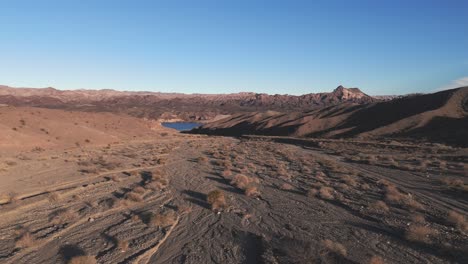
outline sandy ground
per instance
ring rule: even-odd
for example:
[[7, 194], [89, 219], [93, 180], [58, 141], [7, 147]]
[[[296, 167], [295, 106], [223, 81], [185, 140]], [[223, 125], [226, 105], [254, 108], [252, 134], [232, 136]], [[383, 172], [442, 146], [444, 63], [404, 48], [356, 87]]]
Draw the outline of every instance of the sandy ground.
[[[107, 146], [88, 146], [59, 151], [28, 152], [22, 156], [4, 154], [0, 162], [5, 167], [0, 173], [0, 215], [0, 263], [67, 263], [77, 256], [86, 255], [95, 257], [99, 263], [468, 263], [468, 240], [466, 216], [468, 209], [466, 182], [468, 161], [466, 149], [458, 149], [435, 145], [413, 145], [408, 143], [317, 140], [304, 141], [285, 138], [254, 137], [241, 139], [218, 137], [183, 135], [176, 137], [168, 136], [155, 140], [129, 141]], [[212, 190], [221, 190], [225, 197], [225, 205], [214, 211], [206, 196]], [[246, 187], [234, 182], [241, 173], [249, 180], [248, 187], [255, 187], [258, 193], [246, 193]]]

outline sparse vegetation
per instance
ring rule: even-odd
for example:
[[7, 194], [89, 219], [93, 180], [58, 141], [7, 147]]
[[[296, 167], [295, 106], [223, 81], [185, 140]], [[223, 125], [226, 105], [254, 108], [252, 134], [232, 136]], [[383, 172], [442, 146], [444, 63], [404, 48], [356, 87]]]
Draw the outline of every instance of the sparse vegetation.
[[51, 219], [51, 223], [55, 225], [61, 225], [70, 223], [76, 220], [79, 216], [78, 214], [70, 209], [60, 209], [52, 214]]
[[454, 211], [450, 211], [447, 216], [447, 219], [449, 223], [450, 223], [462, 231], [468, 231], [468, 222], [463, 215], [458, 213]]
[[167, 212], [156, 214], [151, 214], [150, 217], [149, 223], [151, 226], [155, 226], [163, 228], [172, 225], [176, 220], [176, 215], [174, 211], [167, 211]]
[[429, 236], [434, 235], [435, 231], [429, 227], [416, 224], [412, 224], [408, 229], [405, 234], [406, 239], [417, 242], [429, 242], [430, 240]]
[[48, 198], [49, 202], [54, 203], [58, 202], [60, 199], [61, 198], [59, 194], [55, 192], [51, 192], [48, 194]]
[[30, 247], [34, 245], [36, 241], [33, 236], [29, 231], [25, 230], [20, 230], [18, 239], [16, 241], [16, 247], [19, 248], [26, 248]]
[[382, 257], [378, 256], [374, 256], [369, 260], [368, 264], [385, 264], [385, 263]]
[[126, 201], [135, 202], [143, 202], [143, 198], [141, 194], [140, 194], [132, 191], [125, 194], [125, 199]]
[[327, 239], [322, 241], [322, 244], [325, 250], [328, 252], [334, 253], [341, 256], [345, 256], [347, 255], [347, 251], [345, 247], [340, 243], [332, 241], [332, 240]]
[[122, 252], [126, 252], [128, 250], [129, 246], [129, 242], [126, 240], [117, 240], [117, 248]]
[[334, 199], [334, 195], [333, 194], [334, 190], [332, 188], [328, 187], [321, 187], [318, 192], [319, 197], [326, 200], [332, 200]]
[[223, 192], [219, 190], [215, 190], [210, 192], [207, 194], [207, 202], [212, 206], [210, 207], [214, 210], [220, 210], [225, 208], [226, 206], [226, 200]]
[[386, 213], [390, 211], [390, 209], [386, 203], [382, 201], [378, 201], [372, 204], [371, 204], [370, 208], [375, 211], [382, 213]]
[[256, 197], [260, 196], [260, 192], [258, 191], [257, 187], [253, 186], [248, 186], [245, 190], [245, 194], [250, 197]]

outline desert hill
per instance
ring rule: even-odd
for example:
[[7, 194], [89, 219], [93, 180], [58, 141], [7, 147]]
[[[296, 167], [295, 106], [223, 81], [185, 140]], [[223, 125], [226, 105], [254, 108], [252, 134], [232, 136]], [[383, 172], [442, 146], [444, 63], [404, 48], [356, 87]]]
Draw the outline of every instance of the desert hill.
[[353, 137], [375, 138], [384, 137], [408, 137], [468, 146], [468, 138], [465, 133], [468, 129], [468, 87], [464, 87], [431, 94], [409, 96], [388, 101], [365, 104], [345, 103], [309, 111], [288, 113], [258, 112], [239, 114], [207, 124], [193, 131], [197, 133], [202, 133], [224, 135], [234, 135], [253, 134], [310, 137], [336, 138]]
[[82, 145], [93, 145], [97, 144], [102, 145], [129, 140], [150, 138], [162, 132], [167, 132], [165, 128], [161, 127], [158, 123], [123, 115], [118, 115], [110, 113], [90, 113], [28, 107], [16, 107], [4, 106], [0, 108], [0, 149], [4, 151], [20, 149], [44, 149], [60, 147], [74, 147]]
[[252, 93], [214, 94], [189, 94], [145, 92], [126, 92], [110, 90], [82, 90], [64, 91], [51, 88], [13, 88], [6, 86], [0, 86], [0, 103], [15, 106], [29, 106], [87, 111], [95, 112], [99, 111], [125, 113], [134, 116], [155, 119], [209, 120], [220, 114], [231, 114], [243, 112], [274, 110], [289, 111], [301, 111], [348, 102], [359, 104], [375, 102], [379, 100], [364, 93], [357, 88], [346, 88], [340, 86], [330, 93], [312, 93], [298, 96], [292, 95], [275, 95]]

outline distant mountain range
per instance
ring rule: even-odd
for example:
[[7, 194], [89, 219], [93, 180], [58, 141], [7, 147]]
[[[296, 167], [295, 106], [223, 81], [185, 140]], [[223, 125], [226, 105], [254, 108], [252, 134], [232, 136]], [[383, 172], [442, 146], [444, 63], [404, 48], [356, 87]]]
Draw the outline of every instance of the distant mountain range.
[[357, 88], [347, 88], [340, 86], [329, 93], [311, 93], [298, 96], [292, 95], [272, 95], [260, 93], [206, 94], [191, 94], [148, 92], [137, 92], [106, 90], [59, 90], [52, 88], [14, 88], [6, 86], [0, 86], [0, 103], [16, 106], [29, 106], [75, 110], [121, 112], [136, 116], [157, 119], [204, 120], [213, 118], [217, 115], [231, 114], [242, 112], [274, 110], [279, 111], [297, 111], [308, 110], [345, 103], [364, 104], [391, 99], [391, 98], [378, 98], [367, 95]]
[[313, 110], [287, 113], [270, 111], [262, 112], [241, 113], [213, 122], [208, 123], [192, 132], [197, 133], [234, 136], [251, 134], [258, 135], [331, 138], [347, 138], [351, 137], [368, 138], [381, 138], [388, 137], [409, 138], [434, 142], [441, 142], [461, 146], [468, 147], [468, 86], [456, 89], [448, 90], [432, 94], [413, 95], [394, 99], [389, 101], [384, 101], [367, 104], [358, 104], [347, 102]]

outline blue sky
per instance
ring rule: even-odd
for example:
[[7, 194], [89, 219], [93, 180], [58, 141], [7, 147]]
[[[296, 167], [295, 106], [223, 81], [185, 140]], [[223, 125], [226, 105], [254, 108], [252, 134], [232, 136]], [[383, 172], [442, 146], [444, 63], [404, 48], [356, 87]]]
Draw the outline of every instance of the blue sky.
[[314, 92], [329, 91], [341, 84], [347, 87], [358, 87], [370, 94], [400, 94], [418, 92], [430, 92], [462, 84], [468, 85], [468, 1], [399, 1], [312, 1], [276, 0], [254, 1], [235, 0], [191, 1], [47, 0], [5, 0], [0, 2], [0, 84], [23, 87], [53, 87], [61, 89], [93, 89], [142, 90], [195, 93], [226, 93], [246, 91], [287, 94], [301, 94]]

